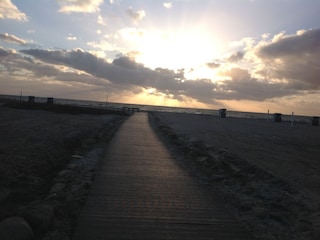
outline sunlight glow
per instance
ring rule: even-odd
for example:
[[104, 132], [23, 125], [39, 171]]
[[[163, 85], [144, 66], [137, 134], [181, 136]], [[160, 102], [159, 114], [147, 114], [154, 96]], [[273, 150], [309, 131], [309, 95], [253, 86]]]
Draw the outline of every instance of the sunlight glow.
[[137, 61], [142, 63], [149, 67], [154, 68], [160, 67], [172, 69], [174, 70], [184, 68], [191, 68], [195, 66], [199, 66], [211, 60], [211, 59], [219, 54], [219, 45], [214, 42], [211, 37], [206, 34], [205, 29], [196, 29], [178, 32], [170, 31], [165, 33], [154, 30], [155, 31], [148, 31], [141, 29], [129, 28], [131, 29], [123, 29], [121, 32], [122, 37], [129, 42], [130, 42], [131, 48], [137, 49], [141, 54], [137, 57]]

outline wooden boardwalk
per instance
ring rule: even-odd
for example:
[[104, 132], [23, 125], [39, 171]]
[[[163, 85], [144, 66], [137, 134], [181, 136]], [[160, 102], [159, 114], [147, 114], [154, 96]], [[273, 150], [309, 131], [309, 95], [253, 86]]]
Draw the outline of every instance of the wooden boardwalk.
[[72, 240], [79, 240], [146, 239], [150, 240], [163, 239], [211, 239], [215, 240], [242, 239], [248, 240], [253, 238], [240, 222], [236, 221], [224, 206], [223, 201], [207, 187], [200, 185], [172, 158], [168, 151], [155, 134], [149, 125], [147, 113], [134, 113], [121, 127], [115, 135], [108, 146], [105, 157], [99, 169], [90, 193], [80, 217]]

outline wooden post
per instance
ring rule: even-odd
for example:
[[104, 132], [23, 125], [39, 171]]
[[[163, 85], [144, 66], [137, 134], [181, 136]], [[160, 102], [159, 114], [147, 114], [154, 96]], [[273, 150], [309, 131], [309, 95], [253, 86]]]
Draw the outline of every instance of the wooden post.
[[226, 118], [226, 109], [219, 109], [219, 117], [222, 118]]

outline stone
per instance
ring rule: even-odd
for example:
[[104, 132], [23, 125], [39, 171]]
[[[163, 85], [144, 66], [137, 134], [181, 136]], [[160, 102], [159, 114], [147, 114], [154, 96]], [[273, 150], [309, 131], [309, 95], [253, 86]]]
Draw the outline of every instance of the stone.
[[39, 203], [37, 204], [33, 204], [29, 206], [24, 208], [21, 210], [21, 214], [28, 222], [34, 231], [35, 234], [40, 234], [46, 232], [52, 224], [54, 217], [54, 207], [48, 203]]
[[59, 196], [55, 193], [51, 193], [53, 194], [49, 194], [45, 199], [46, 200], [50, 200], [59, 198], [57, 197]]
[[69, 176], [73, 173], [72, 172], [71, 170], [63, 170], [58, 173], [58, 177], [64, 177]]
[[34, 236], [31, 228], [27, 222], [26, 221], [26, 220], [20, 217], [11, 217], [4, 220], [0, 223], [0, 239], [3, 240], [32, 240]]
[[63, 183], [57, 182], [59, 183], [55, 183], [51, 188], [49, 192], [50, 194], [55, 193], [59, 193], [64, 190], [65, 186], [65, 184]]

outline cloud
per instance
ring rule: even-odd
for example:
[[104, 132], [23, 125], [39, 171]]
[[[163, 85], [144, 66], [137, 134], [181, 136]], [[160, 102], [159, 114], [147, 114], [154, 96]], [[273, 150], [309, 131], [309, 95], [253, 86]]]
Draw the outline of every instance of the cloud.
[[[151, 69], [146, 67], [142, 64], [136, 62], [133, 58], [126, 56], [119, 56], [110, 63], [101, 58], [80, 49], [76, 49], [71, 51], [59, 50], [50, 50], [31, 49], [27, 50], [21, 50], [22, 53], [30, 55], [42, 62], [58, 66], [83, 72], [91, 76], [95, 79], [100, 79], [97, 83], [93, 80], [92, 85], [102, 86], [99, 81], [106, 83], [115, 91], [140, 92], [144, 89], [154, 89], [153, 94], [157, 94], [172, 99], [183, 101], [190, 98], [203, 103], [213, 103], [217, 100], [240, 100], [263, 101], [267, 99], [279, 98], [285, 96], [292, 96], [296, 94], [303, 94], [300, 90], [294, 87], [291, 82], [272, 82], [267, 79], [263, 80], [253, 77], [247, 69], [237, 68], [235, 67], [224, 71], [220, 71], [220, 77], [226, 79], [213, 81], [209, 79], [186, 79], [183, 69], [178, 71], [162, 68]], [[212, 67], [219, 66], [215, 63], [212, 63]], [[133, 53], [132, 57], [136, 56]]]
[[170, 9], [174, 6], [173, 5], [172, 2], [164, 2], [163, 5], [165, 8]]
[[210, 63], [206, 63], [206, 65], [210, 68], [214, 69], [220, 67], [220, 64], [219, 63], [211, 62]]
[[21, 50], [22, 53], [30, 55], [42, 61], [47, 63], [71, 67], [78, 70], [83, 71], [97, 78], [107, 80], [116, 89], [121, 89], [124, 91], [137, 91], [137, 89], [142, 89], [155, 88], [157, 91], [162, 93], [175, 99], [180, 99], [188, 94], [196, 99], [200, 101], [209, 100], [209, 93], [213, 86], [209, 81], [204, 82], [202, 79], [197, 86], [197, 81], [184, 81], [184, 71], [176, 72], [172, 70], [159, 68], [154, 70], [144, 67], [144, 65], [136, 62], [132, 59], [125, 56], [119, 56], [110, 63], [87, 52], [78, 49], [70, 51], [54, 50], [56, 51], [35, 49], [31, 49], [29, 50]]
[[8, 33], [3, 33], [5, 34], [0, 34], [0, 40], [2, 40], [8, 43], [11, 43], [21, 45], [26, 45], [27, 43], [28, 42], [24, 40], [13, 35], [9, 35]]
[[106, 25], [106, 24], [102, 16], [100, 14], [98, 17], [97, 23], [100, 25]]
[[113, 63], [109, 63], [104, 60], [93, 55], [87, 52], [78, 49], [70, 51], [63, 51], [59, 50], [55, 51], [35, 49], [28, 50], [21, 50], [22, 53], [28, 54], [33, 56], [45, 62], [55, 64], [62, 64], [80, 70], [84, 71], [94, 76], [103, 78], [107, 79], [115, 84], [143, 85], [147, 80], [148, 75], [150, 74], [151, 70], [142, 67], [134, 62], [130, 65], [131, 62], [121, 58], [115, 59]]
[[69, 34], [69, 37], [68, 35], [67, 40], [72, 41], [78, 40], [77, 39], [77, 37], [73, 36], [75, 35]]
[[134, 11], [132, 8], [128, 8], [127, 11], [128, 16], [134, 20], [136, 22], [137, 22], [143, 19], [146, 15], [145, 11], [143, 10]]
[[19, 10], [16, 5], [15, 5], [10, 1], [12, 0], [1, 0], [0, 3], [0, 20], [1, 18], [6, 19], [13, 19], [19, 21], [28, 21], [28, 19], [27, 15]]
[[32, 40], [30, 41], [25, 40], [14, 35], [11, 35], [7, 33], [2, 33], [4, 34], [0, 34], [0, 42], [1, 40], [3, 41], [12, 44], [16, 44], [22, 46], [37, 47], [40, 45], [35, 44]]
[[222, 74], [231, 78], [231, 80], [221, 81], [217, 84], [217, 88], [215, 90], [215, 96], [217, 99], [228, 100], [246, 100], [263, 101], [267, 99], [270, 99], [285, 96], [293, 95], [299, 92], [293, 89], [288, 88], [285, 83], [270, 83], [267, 81], [253, 78], [247, 70], [239, 68], [233, 68], [227, 71]]
[[103, 0], [57, 0], [57, 1], [60, 6], [59, 12], [66, 13], [70, 13], [74, 12], [79, 13], [92, 13], [97, 12], [100, 10], [100, 6], [103, 2]]
[[[90, 96], [90, 92], [105, 91], [106, 86], [115, 92], [118, 90], [109, 85], [108, 80], [95, 77], [83, 71], [71, 69], [62, 65], [50, 64], [22, 55], [13, 51], [2, 49], [0, 47], [0, 66], [3, 66], [0, 72], [0, 83], [2, 87], [1, 91], [10, 94], [15, 93], [18, 89], [22, 89], [25, 94], [35, 95], [35, 94], [52, 96], [53, 95], [58, 97], [59, 95], [63, 97], [67, 96], [71, 98], [74, 97], [78, 98], [84, 93]], [[91, 99], [96, 99], [93, 95]]]
[[93, 42], [87, 42], [87, 45], [92, 47], [95, 48], [102, 49], [100, 50], [107, 51], [113, 51], [115, 50], [114, 46], [107, 41], [105, 40], [101, 40], [100, 42], [96, 42], [92, 41]]
[[239, 51], [238, 51], [234, 53], [229, 56], [228, 61], [233, 62], [237, 62], [243, 59], [243, 58], [245, 54], [243, 52]]
[[262, 60], [266, 70], [272, 78], [287, 81], [290, 88], [301, 90], [313, 90], [320, 89], [320, 80], [319, 82], [320, 74], [319, 59], [320, 53], [320, 28], [307, 31], [299, 31], [294, 35], [287, 36], [282, 32], [280, 37], [278, 34], [271, 42], [260, 47], [256, 51], [257, 56]]
[[9, 55], [9, 52], [4, 49], [0, 47], [0, 58], [3, 57], [5, 57]]

